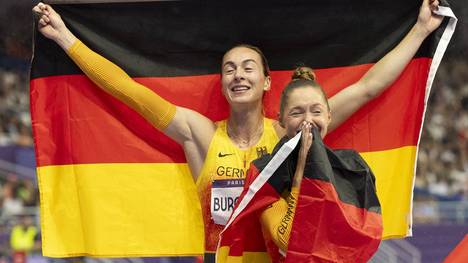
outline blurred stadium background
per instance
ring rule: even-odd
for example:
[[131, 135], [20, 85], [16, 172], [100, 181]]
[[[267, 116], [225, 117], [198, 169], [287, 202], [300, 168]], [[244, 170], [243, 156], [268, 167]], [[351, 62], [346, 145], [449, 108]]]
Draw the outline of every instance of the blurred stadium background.
[[[413, 237], [402, 240], [388, 240], [383, 242], [372, 262], [442, 262], [447, 255], [468, 232], [468, 28], [468, 3], [464, 0], [451, 0], [450, 4], [459, 21], [455, 34], [439, 69], [433, 86], [425, 121], [419, 152], [413, 212], [414, 222]], [[41, 251], [38, 205], [39, 199], [35, 174], [35, 164], [29, 107], [29, 64], [32, 53], [32, 36], [33, 32], [31, 8], [37, 1], [23, 0], [2, 0], [0, 4], [0, 172], [0, 263], [13, 261], [13, 254], [16, 248], [27, 247], [27, 262], [191, 262], [195, 259], [92, 259], [88, 258], [58, 259], [42, 258]], [[26, 233], [20, 229], [29, 229]]]

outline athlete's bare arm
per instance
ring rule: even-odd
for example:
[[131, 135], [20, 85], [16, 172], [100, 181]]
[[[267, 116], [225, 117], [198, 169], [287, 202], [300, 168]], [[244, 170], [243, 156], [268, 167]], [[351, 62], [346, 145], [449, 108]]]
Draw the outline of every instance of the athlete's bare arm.
[[[327, 132], [331, 132], [345, 121], [360, 108], [368, 102], [379, 95], [395, 81], [418, 50], [425, 38], [441, 24], [443, 17], [436, 15], [432, 11], [437, 9], [439, 4], [438, 0], [424, 0], [420, 9], [418, 19], [416, 23], [401, 42], [391, 51], [381, 59], [357, 82], [345, 88], [329, 99], [330, 108], [333, 116]], [[274, 127], [279, 137], [285, 136], [284, 129], [276, 122]]]
[[436, 15], [432, 11], [437, 9], [439, 4], [438, 0], [424, 0], [419, 13], [418, 19], [416, 23], [401, 42], [391, 51], [381, 59], [356, 83], [344, 89], [328, 100], [333, 116], [332, 121], [329, 127], [328, 132], [332, 131], [342, 123], [361, 107], [368, 102], [380, 94], [395, 81], [418, 50], [425, 38], [441, 24], [443, 17]]
[[65, 50], [89, 78], [104, 90], [125, 103], [138, 112], [154, 126], [179, 143], [183, 148], [192, 173], [195, 180], [200, 172], [211, 140], [216, 128], [213, 122], [199, 113], [189, 109], [172, 105], [146, 87], [134, 81], [119, 67], [91, 50], [81, 43], [66, 26], [60, 16], [50, 6], [40, 3], [32, 11], [42, 14], [39, 23], [39, 31], [46, 37], [54, 41]]

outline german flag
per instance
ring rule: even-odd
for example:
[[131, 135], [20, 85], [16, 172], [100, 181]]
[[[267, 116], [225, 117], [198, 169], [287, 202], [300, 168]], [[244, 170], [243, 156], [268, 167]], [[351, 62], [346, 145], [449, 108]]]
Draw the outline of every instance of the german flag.
[[[86, 255], [106, 257], [131, 256], [194, 255], [203, 253], [203, 225], [196, 190], [181, 147], [148, 124], [141, 116], [94, 85], [56, 44], [36, 33], [31, 75], [31, 109], [41, 203], [43, 255], [55, 257]], [[239, 2], [227, 3], [216, 1], [167, 1], [130, 3], [54, 4], [55, 8], [72, 31], [88, 46], [121, 67], [133, 78], [175, 104], [193, 109], [213, 120], [225, 119], [228, 115], [228, 106], [220, 91], [220, 63], [223, 53], [234, 44], [247, 43], [259, 46], [270, 61], [273, 88], [265, 96], [265, 116], [276, 119], [281, 90], [289, 80], [291, 70], [301, 63], [315, 68], [319, 82], [330, 96], [356, 81], [379, 59], [398, 43], [416, 21], [420, 0], [326, 1], [301, 1]], [[359, 111], [326, 138], [326, 143], [333, 148], [353, 148], [360, 152], [375, 173], [379, 198], [381, 202], [385, 237], [403, 237], [411, 233], [411, 200], [417, 148], [426, 104], [433, 78], [454, 28], [453, 20], [447, 20], [443, 26], [427, 39], [401, 76], [387, 91]]]
[[[285, 157], [287, 147], [280, 148], [286, 140], [282, 140], [275, 149], [273, 155], [265, 156], [252, 162], [240, 200], [220, 238], [216, 261], [221, 263], [234, 262], [367, 262], [378, 248], [382, 235], [382, 222], [380, 205], [376, 193], [375, 178], [365, 161], [354, 150], [342, 150], [332, 151], [323, 144], [318, 129], [313, 129], [314, 141], [309, 151], [291, 230], [287, 251], [282, 251], [263, 233], [259, 218], [263, 210], [280, 198], [282, 193], [291, 187], [291, 181], [294, 176], [299, 146], [289, 156]], [[291, 140], [298, 140], [299, 136]]]
[[460, 241], [457, 245], [449, 254], [446, 258], [445, 257], [444, 263], [461, 263], [465, 261], [468, 256], [468, 234], [465, 234], [464, 238]]

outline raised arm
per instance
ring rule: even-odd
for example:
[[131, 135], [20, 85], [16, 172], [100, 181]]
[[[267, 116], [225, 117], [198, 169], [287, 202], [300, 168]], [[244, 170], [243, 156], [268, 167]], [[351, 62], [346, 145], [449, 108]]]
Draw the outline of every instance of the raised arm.
[[423, 0], [420, 10], [417, 22], [399, 44], [375, 64], [359, 81], [344, 89], [328, 100], [333, 116], [332, 121], [329, 127], [328, 131], [332, 131], [342, 123], [361, 107], [368, 102], [380, 94], [395, 81], [418, 50], [425, 38], [437, 28], [438, 28], [444, 18], [433, 13], [438, 7], [438, 0]]
[[50, 6], [40, 3], [32, 9], [33, 11], [42, 15], [39, 21], [39, 31], [46, 37], [56, 42], [94, 83], [107, 92], [138, 112], [155, 127], [160, 130], [183, 146], [193, 174], [198, 176], [210, 142], [215, 130], [215, 126], [212, 121], [197, 112], [181, 107], [176, 106], [164, 99], [148, 88], [135, 81], [119, 67], [90, 49], [74, 36], [72, 32], [67, 28], [60, 16]]

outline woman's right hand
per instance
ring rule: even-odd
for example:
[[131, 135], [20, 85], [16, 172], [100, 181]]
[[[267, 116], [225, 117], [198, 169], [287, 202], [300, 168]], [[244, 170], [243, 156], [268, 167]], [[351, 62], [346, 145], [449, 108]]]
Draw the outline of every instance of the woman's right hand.
[[292, 186], [298, 188], [299, 188], [302, 180], [306, 161], [309, 150], [313, 142], [312, 125], [311, 123], [305, 122], [304, 122], [301, 129], [302, 133], [301, 138], [301, 145], [299, 150], [299, 154], [296, 166], [296, 170], [294, 176]]
[[46, 37], [54, 41], [66, 50], [72, 45], [76, 38], [68, 29], [61, 18], [59, 14], [49, 5], [42, 3], [38, 3], [32, 10], [39, 16], [38, 25], [38, 30]]
[[301, 146], [299, 151], [299, 155], [298, 162], [302, 162], [304, 165], [306, 160], [311, 144], [312, 146], [313, 139], [312, 128], [312, 124], [307, 122], [304, 122], [302, 126]]

